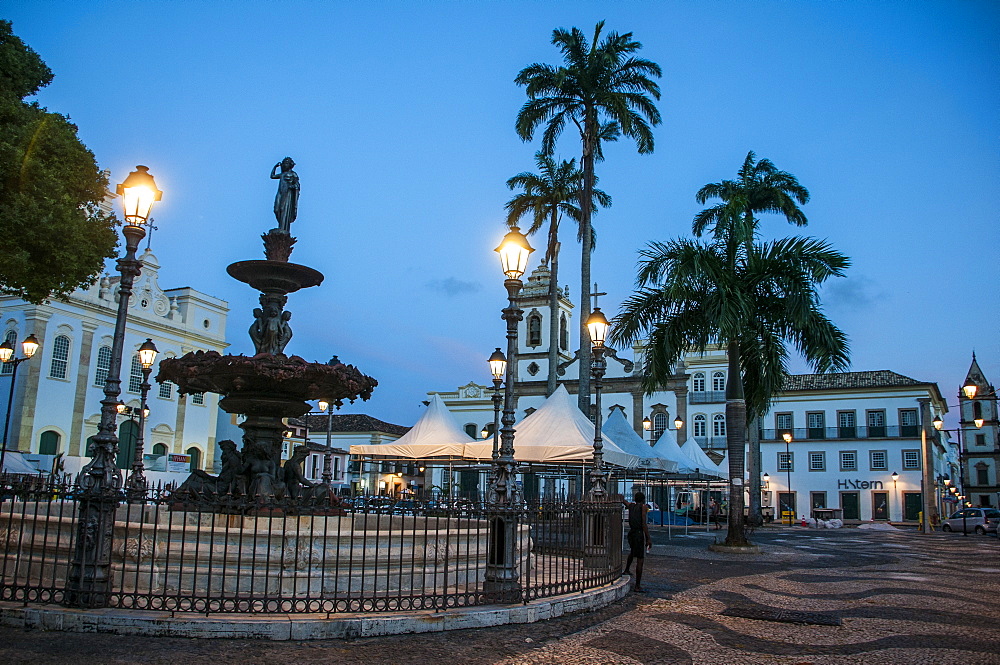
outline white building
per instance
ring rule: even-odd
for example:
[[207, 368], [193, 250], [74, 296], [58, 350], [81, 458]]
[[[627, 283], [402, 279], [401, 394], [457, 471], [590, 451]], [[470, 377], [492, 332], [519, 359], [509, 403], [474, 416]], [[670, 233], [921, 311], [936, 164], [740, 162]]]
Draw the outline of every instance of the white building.
[[[948, 475], [954, 452], [948, 442], [933, 435], [932, 419], [948, 410], [936, 384], [915, 380], [887, 370], [819, 375], [792, 375], [762, 424], [762, 470], [769, 478], [761, 501], [777, 515], [779, 498], [797, 516], [810, 514], [813, 507], [840, 510], [848, 520], [916, 520], [921, 508], [923, 458], [920, 432], [930, 430], [928, 451], [934, 482]], [[620, 408], [637, 433], [652, 443], [678, 418], [683, 422], [679, 443], [692, 436], [714, 461], [722, 459], [726, 446], [725, 390], [728, 379], [728, 362], [724, 349], [688, 354], [662, 391], [646, 396], [641, 387], [643, 345], [638, 345], [627, 353], [609, 350], [602, 399], [606, 418], [612, 408]], [[517, 365], [518, 421], [538, 407], [545, 400], [549, 318], [547, 299], [549, 269], [542, 265], [529, 276], [519, 302], [525, 314], [518, 331], [519, 353]], [[493, 431], [492, 388], [473, 381], [453, 391], [437, 392], [469, 435], [478, 438]], [[555, 340], [560, 352], [559, 379], [572, 394], [576, 392], [577, 361], [568, 351], [568, 332], [577, 330], [572, 318], [573, 306], [563, 290], [559, 299], [560, 339]], [[792, 432], [787, 458], [781, 432]], [[643, 420], [649, 418], [651, 431], [644, 431]], [[485, 355], [482, 374], [489, 376]]]
[[[104, 382], [109, 368], [117, 305], [117, 277], [105, 276], [89, 288], [77, 290], [67, 297], [36, 306], [11, 296], [0, 296], [0, 332], [20, 354], [20, 341], [33, 333], [42, 345], [34, 357], [18, 366], [11, 410], [8, 449], [18, 449], [46, 471], [56, 454], [63, 453], [66, 472], [75, 472], [87, 462], [88, 439], [98, 431]], [[142, 256], [142, 275], [136, 279], [130, 303], [122, 365], [122, 402], [138, 408], [142, 378], [136, 350], [149, 337], [159, 350], [157, 361], [198, 350], [224, 351], [228, 303], [188, 287], [163, 290], [158, 284], [158, 261], [148, 249]], [[148, 469], [165, 470], [171, 458], [174, 467], [211, 468], [215, 445], [217, 394], [197, 394], [180, 397], [172, 384], [155, 384], [156, 365], [152, 372], [144, 440]], [[138, 428], [136, 422], [120, 418], [118, 466], [131, 467]], [[0, 366], [0, 394], [6, 408], [13, 370], [10, 363]]]
[[970, 399], [959, 389], [960, 424], [964, 466], [959, 482], [964, 476], [964, 493], [972, 506], [995, 507], [1000, 506], [1000, 425], [997, 414], [998, 406], [996, 390], [985, 377], [973, 353], [972, 363], [963, 386], [976, 385], [976, 395]]

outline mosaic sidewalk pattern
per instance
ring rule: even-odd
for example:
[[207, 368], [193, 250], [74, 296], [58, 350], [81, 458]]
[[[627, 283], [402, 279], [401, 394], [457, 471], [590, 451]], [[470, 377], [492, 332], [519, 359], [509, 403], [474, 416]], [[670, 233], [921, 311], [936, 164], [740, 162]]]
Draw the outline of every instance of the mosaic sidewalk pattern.
[[650, 590], [635, 609], [587, 630], [563, 638], [534, 651], [502, 660], [503, 665], [758, 665], [823, 665], [846, 662], [867, 665], [1000, 665], [1000, 542], [995, 538], [965, 538], [939, 534], [925, 536], [912, 532], [819, 532], [802, 529], [767, 538], [763, 554], [745, 558], [744, 572], [754, 570], [754, 564], [785, 562], [788, 566], [769, 572], [728, 576], [682, 588], [670, 583], [670, 558], [702, 558], [705, 565], [729, 565], [726, 555], [703, 552], [704, 540], [686, 545], [658, 538], [644, 585]]

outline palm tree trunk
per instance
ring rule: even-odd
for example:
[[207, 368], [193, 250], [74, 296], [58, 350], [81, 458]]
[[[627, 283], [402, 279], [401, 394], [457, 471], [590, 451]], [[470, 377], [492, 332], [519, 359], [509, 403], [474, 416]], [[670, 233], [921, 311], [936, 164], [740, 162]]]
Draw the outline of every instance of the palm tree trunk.
[[740, 346], [738, 342], [730, 342], [727, 349], [729, 366], [726, 394], [727, 449], [729, 462], [729, 499], [728, 530], [725, 544], [731, 546], [745, 546], [750, 545], [745, 536], [744, 492], [746, 425], [746, 405], [744, 395], [741, 367]]
[[749, 501], [748, 520], [754, 527], [763, 525], [761, 509], [761, 467], [760, 444], [760, 419], [756, 417], [749, 423], [748, 442], [748, 471], [749, 479], [748, 483]]
[[592, 352], [589, 332], [586, 324], [590, 312], [591, 266], [592, 241], [591, 222], [593, 200], [595, 157], [594, 152], [597, 128], [595, 122], [588, 122], [583, 137], [583, 184], [580, 203], [580, 227], [582, 251], [581, 270], [581, 287], [579, 299], [579, 337], [578, 370], [578, 405], [581, 411], [589, 416], [590, 412], [590, 370], [592, 362]]
[[558, 261], [559, 243], [555, 241], [550, 261], [550, 280], [548, 296], [549, 300], [550, 320], [546, 395], [550, 396], [555, 392], [557, 384], [557, 369], [559, 358], [559, 338], [560, 326], [558, 300]]

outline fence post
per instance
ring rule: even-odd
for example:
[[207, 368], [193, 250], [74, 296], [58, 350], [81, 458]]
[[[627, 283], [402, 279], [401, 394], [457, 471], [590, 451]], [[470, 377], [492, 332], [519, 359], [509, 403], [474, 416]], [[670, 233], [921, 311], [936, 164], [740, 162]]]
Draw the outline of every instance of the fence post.
[[84, 489], [75, 496], [77, 507], [77, 527], [74, 551], [66, 584], [64, 603], [69, 606], [94, 608], [107, 607], [111, 586], [111, 559], [115, 513], [120, 502], [120, 492], [112, 487], [99, 486], [93, 489]]

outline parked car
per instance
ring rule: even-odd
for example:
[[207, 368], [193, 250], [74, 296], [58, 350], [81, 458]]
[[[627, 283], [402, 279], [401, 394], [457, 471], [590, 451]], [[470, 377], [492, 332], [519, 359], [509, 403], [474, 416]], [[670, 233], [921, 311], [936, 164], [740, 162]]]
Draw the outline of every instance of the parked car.
[[942, 522], [942, 530], [947, 532], [956, 531], [973, 531], [978, 534], [997, 533], [1000, 522], [1000, 510], [992, 508], [966, 508], [956, 512]]

